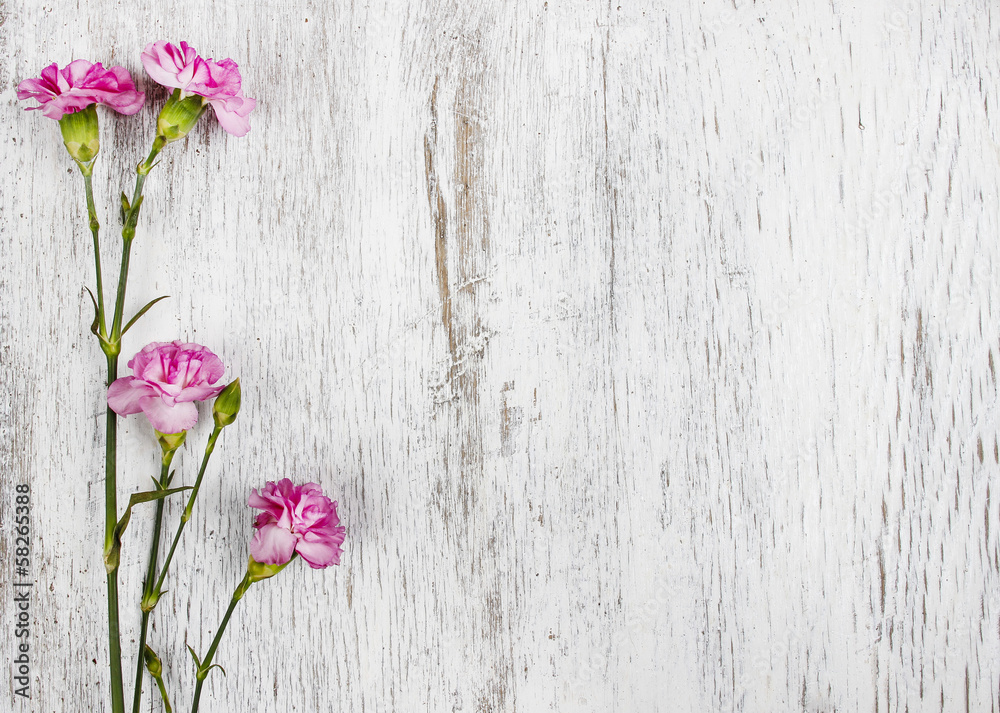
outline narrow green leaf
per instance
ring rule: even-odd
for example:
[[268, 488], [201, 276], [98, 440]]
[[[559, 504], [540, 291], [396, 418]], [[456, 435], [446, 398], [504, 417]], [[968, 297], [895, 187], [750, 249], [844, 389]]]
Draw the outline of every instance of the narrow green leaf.
[[196, 664], [196, 666], [200, 671], [201, 667], [201, 662], [199, 658], [191, 646], [187, 644], [187, 648]]
[[114, 528], [112, 535], [112, 543], [110, 547], [105, 553], [104, 558], [106, 570], [110, 573], [118, 568], [120, 561], [121, 538], [130, 521], [132, 507], [137, 504], [162, 499], [172, 494], [186, 490], [192, 489], [190, 485], [178, 488], [143, 492], [133, 494], [129, 499], [129, 503], [123, 515]]
[[85, 286], [85, 289], [92, 300], [95, 311], [95, 317], [90, 328], [94, 335], [100, 337], [99, 331], [98, 331], [100, 316], [99, 309], [96, 298], [90, 289]]
[[177, 470], [173, 470], [168, 473], [164, 478], [164, 482], [162, 483], [154, 477], [150, 476], [152, 481], [154, 484], [157, 491], [162, 491], [168, 489], [173, 478]]
[[131, 206], [127, 221], [124, 228], [134, 230], [137, 224], [140, 209], [144, 199], [144, 196], [139, 198], [137, 202]]
[[124, 335], [136, 321], [146, 313], [153, 306], [160, 301], [169, 297], [168, 295], [164, 295], [153, 300], [148, 303], [134, 316], [129, 321], [122, 330], [121, 334]]

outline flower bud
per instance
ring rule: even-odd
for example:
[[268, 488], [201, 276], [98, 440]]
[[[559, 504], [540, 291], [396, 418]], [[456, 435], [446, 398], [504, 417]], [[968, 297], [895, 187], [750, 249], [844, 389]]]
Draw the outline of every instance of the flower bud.
[[145, 665], [151, 676], [155, 679], [159, 679], [162, 675], [162, 664], [160, 659], [151, 648], [147, 645], [144, 650], [143, 655]]
[[232, 424], [235, 420], [241, 406], [241, 390], [239, 377], [227, 386], [223, 390], [216, 399], [213, 406], [213, 416], [217, 427], [221, 428]]
[[178, 433], [169, 434], [163, 433], [154, 429], [159, 443], [164, 454], [176, 451], [185, 441], [187, 431], [182, 431]]
[[156, 606], [161, 595], [159, 591], [155, 590], [144, 595], [141, 601], [140, 606], [141, 611], [148, 613], [152, 611]]
[[207, 108], [208, 104], [204, 97], [197, 95], [182, 96], [182, 90], [175, 89], [160, 112], [157, 123], [157, 133], [168, 143], [184, 138], [191, 131]]
[[95, 159], [100, 147], [98, 119], [96, 109], [96, 104], [92, 104], [81, 110], [64, 114], [59, 121], [61, 131], [66, 148], [73, 159], [82, 164], [89, 164]]

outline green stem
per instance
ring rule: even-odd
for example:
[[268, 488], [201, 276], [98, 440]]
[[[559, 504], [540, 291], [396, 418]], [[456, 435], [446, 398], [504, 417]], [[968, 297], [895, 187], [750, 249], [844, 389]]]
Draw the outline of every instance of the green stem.
[[[93, 161], [85, 162], [76, 161], [84, 178], [89, 225], [93, 238], [97, 290], [99, 334], [106, 357], [108, 386], [117, 379], [118, 363], [118, 352], [105, 348], [106, 324], [102, 270], [99, 240], [100, 225], [97, 217], [92, 184], [92, 173]], [[107, 573], [108, 639], [112, 713], [125, 713], [124, 700], [119, 619], [118, 588], [117, 570]], [[117, 415], [108, 406], [106, 414], [105, 475], [105, 552], [110, 547], [117, 518], [116, 448], [117, 444]]]
[[[151, 594], [156, 576], [159, 544], [162, 522], [164, 499], [156, 501], [156, 508], [148, 566], [143, 588], [143, 601]], [[140, 639], [138, 648], [133, 703], [133, 713], [138, 713], [141, 698], [143, 669], [144, 665], [143, 653], [145, 649], [150, 611], [143, 609], [141, 619]], [[160, 489], [166, 489], [169, 484], [169, 469], [175, 450], [164, 451], [161, 460], [161, 472], [158, 484]]]
[[166, 144], [166, 138], [158, 135], [154, 140], [149, 154], [145, 160], [137, 166], [137, 183], [135, 192], [133, 196], [133, 204], [141, 197], [142, 184], [149, 173], [155, 165], [155, 159]]
[[83, 170], [81, 164], [85, 185], [86, 198], [89, 218], [89, 225], [93, 238], [95, 264], [98, 311], [98, 323], [100, 335], [106, 336], [104, 293], [102, 270], [102, 265], [99, 242], [99, 236], [100, 224], [96, 214], [96, 207], [93, 195], [91, 170]]
[[[108, 386], [117, 379], [120, 348], [120, 334], [131, 247], [141, 201], [142, 188], [156, 156], [166, 143], [158, 136], [147, 159], [137, 167], [137, 181], [133, 201], [126, 215], [122, 231], [123, 241], [123, 252], [112, 329], [108, 341], [102, 340], [102, 347], [107, 359]], [[108, 608], [108, 627], [112, 713], [125, 713], [118, 601], [118, 568], [107, 574]], [[117, 520], [116, 450], [117, 440], [117, 415], [109, 407], [107, 411], [107, 428], [105, 470], [105, 511], [106, 519], [105, 552], [110, 549]], [[88, 169], [84, 173], [88, 196], [88, 212], [93, 204]], [[103, 288], [99, 258], [97, 262], [99, 291], [103, 304]], [[91, 225], [97, 245], [96, 218], [92, 218]]]
[[172, 713], [172, 710], [170, 702], [162, 676], [162, 675], [158, 676], [154, 676], [164, 705], [164, 709], [165, 713]]
[[123, 247], [121, 266], [112, 327], [110, 336], [110, 340], [113, 345], [118, 346], [120, 341], [131, 248], [143, 196], [142, 194], [145, 181], [149, 173], [155, 165], [155, 159], [165, 144], [164, 138], [159, 136], [154, 140], [150, 153], [144, 161], [138, 165], [136, 169], [137, 177], [132, 200], [125, 214], [122, 231]]
[[201, 662], [196, 674], [197, 680], [192, 706], [191, 713], [197, 713], [203, 684], [212, 666], [212, 662], [225, 630], [237, 604], [252, 583], [249, 571], [235, 590], [229, 606], [210, 647], [205, 657]]
[[125, 710], [120, 638], [118, 611], [118, 591], [117, 570], [107, 574], [108, 602], [109, 630], [109, 649], [112, 709], [113, 713], [124, 713]]
[[132, 709], [133, 713], [138, 713], [141, 698], [143, 670], [144, 666], [143, 662], [142, 653], [145, 649], [147, 637], [148, 623], [150, 612], [143, 611], [141, 615], [141, 627], [137, 659], [137, 667], [134, 686], [134, 690], [133, 705]]
[[210, 458], [213, 452], [217, 440], [222, 430], [221, 426], [216, 425], [208, 440], [200, 469], [175, 535], [159, 576], [153, 589], [152, 596], [158, 597], [173, 557], [175, 551], [184, 529], [191, 516], [197, 495]]
[[121, 327], [123, 315], [126, 289], [133, 238], [124, 236], [125, 232], [123, 228], [123, 239], [122, 256], [115, 307], [111, 331], [110, 340], [114, 347], [120, 350]]
[[[121, 650], [119, 623], [118, 586], [118, 568], [107, 574], [109, 659], [112, 706], [112, 713], [124, 713], [125, 709], [124, 699]], [[116, 471], [117, 414], [108, 407], [106, 417], [106, 426], [107, 432], [105, 462], [105, 517], [106, 521], [105, 552], [109, 549], [113, 540], [113, 532], [117, 522]], [[117, 378], [118, 357], [108, 355], [107, 362], [108, 386]]]

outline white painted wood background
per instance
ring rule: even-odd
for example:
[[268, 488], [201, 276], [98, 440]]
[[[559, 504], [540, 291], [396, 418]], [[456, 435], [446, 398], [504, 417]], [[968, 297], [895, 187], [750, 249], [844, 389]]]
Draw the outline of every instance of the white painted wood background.
[[[143, 75], [138, 54], [153, 39], [186, 40], [207, 56], [235, 58], [258, 105], [247, 138], [231, 138], [209, 117], [152, 173], [135, 248], [129, 306], [172, 294], [124, 340], [127, 356], [150, 340], [189, 339], [214, 348], [244, 385], [244, 413], [221, 441], [150, 636], [165, 664], [177, 711], [187, 710], [194, 678], [185, 643], [204, 653], [244, 567], [252, 519], [245, 498], [266, 479], [316, 480], [338, 501], [349, 532], [342, 566], [322, 572], [294, 566], [245, 596], [217, 658], [229, 674], [211, 676], [202, 711], [697, 712], [1000, 711], [1000, 479], [997, 396], [1000, 25], [990, 0], [885, 2], [560, 1], [263, 2], [5, 0], [0, 6], [2, 394], [0, 611], [12, 631], [11, 500], [16, 483], [31, 483], [34, 503], [33, 700], [14, 700], [8, 672], [0, 689], [19, 713], [106, 710], [101, 458], [102, 355], [89, 332], [92, 265], [82, 187], [52, 123], [15, 102], [16, 82], [78, 57], [127, 66], [148, 92], [148, 106], [134, 119], [102, 113], [103, 147], [95, 178], [108, 262], [117, 260], [114, 199], [147, 149], [164, 94]], [[157, 452], [145, 420], [123, 420], [121, 493], [145, 489]], [[132, 653], [148, 519], [137, 517], [127, 538], [122, 590], [125, 651]], [[191, 483], [209, 427], [205, 417], [174, 464]]]

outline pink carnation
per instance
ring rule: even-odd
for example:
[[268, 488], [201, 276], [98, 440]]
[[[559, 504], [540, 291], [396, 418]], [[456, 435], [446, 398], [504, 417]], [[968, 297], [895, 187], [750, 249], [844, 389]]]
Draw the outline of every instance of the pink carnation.
[[101, 63], [91, 63], [85, 60], [74, 60], [61, 71], [55, 63], [42, 70], [41, 77], [24, 80], [17, 86], [17, 98], [21, 100], [33, 98], [40, 102], [38, 106], [26, 108], [29, 110], [41, 110], [45, 117], [59, 120], [66, 114], [75, 113], [94, 103], [103, 104], [120, 113], [130, 115], [138, 112], [144, 101], [144, 93], [137, 91], [134, 82], [126, 69], [117, 65], [105, 70]]
[[120, 378], [112, 383], [108, 391], [108, 404], [119, 416], [143, 412], [154, 428], [161, 433], [178, 433], [194, 426], [199, 416], [194, 402], [216, 397], [223, 389], [225, 385], [213, 386], [222, 376], [225, 368], [220, 358], [206, 348], [197, 344], [176, 341], [169, 343], [152, 343], [143, 348], [128, 364], [135, 376]]
[[322, 494], [320, 486], [312, 482], [295, 487], [289, 479], [282, 479], [278, 483], [267, 482], [260, 494], [254, 489], [248, 501], [251, 507], [263, 510], [257, 517], [254, 525], [257, 531], [250, 545], [251, 554], [254, 560], [263, 564], [286, 564], [296, 551], [312, 568], [323, 568], [340, 563], [341, 546], [345, 538], [345, 527], [341, 526], [337, 511], [337, 504]]
[[225, 59], [218, 62], [200, 57], [194, 48], [182, 41], [179, 47], [165, 41], [148, 44], [141, 55], [142, 63], [150, 77], [163, 86], [180, 89], [183, 95], [198, 95], [203, 97], [212, 105], [219, 122], [226, 131], [236, 136], [243, 136], [250, 130], [249, 121], [247, 117], [256, 105], [256, 100], [244, 96], [241, 87], [241, 77], [237, 64], [230, 59]]

